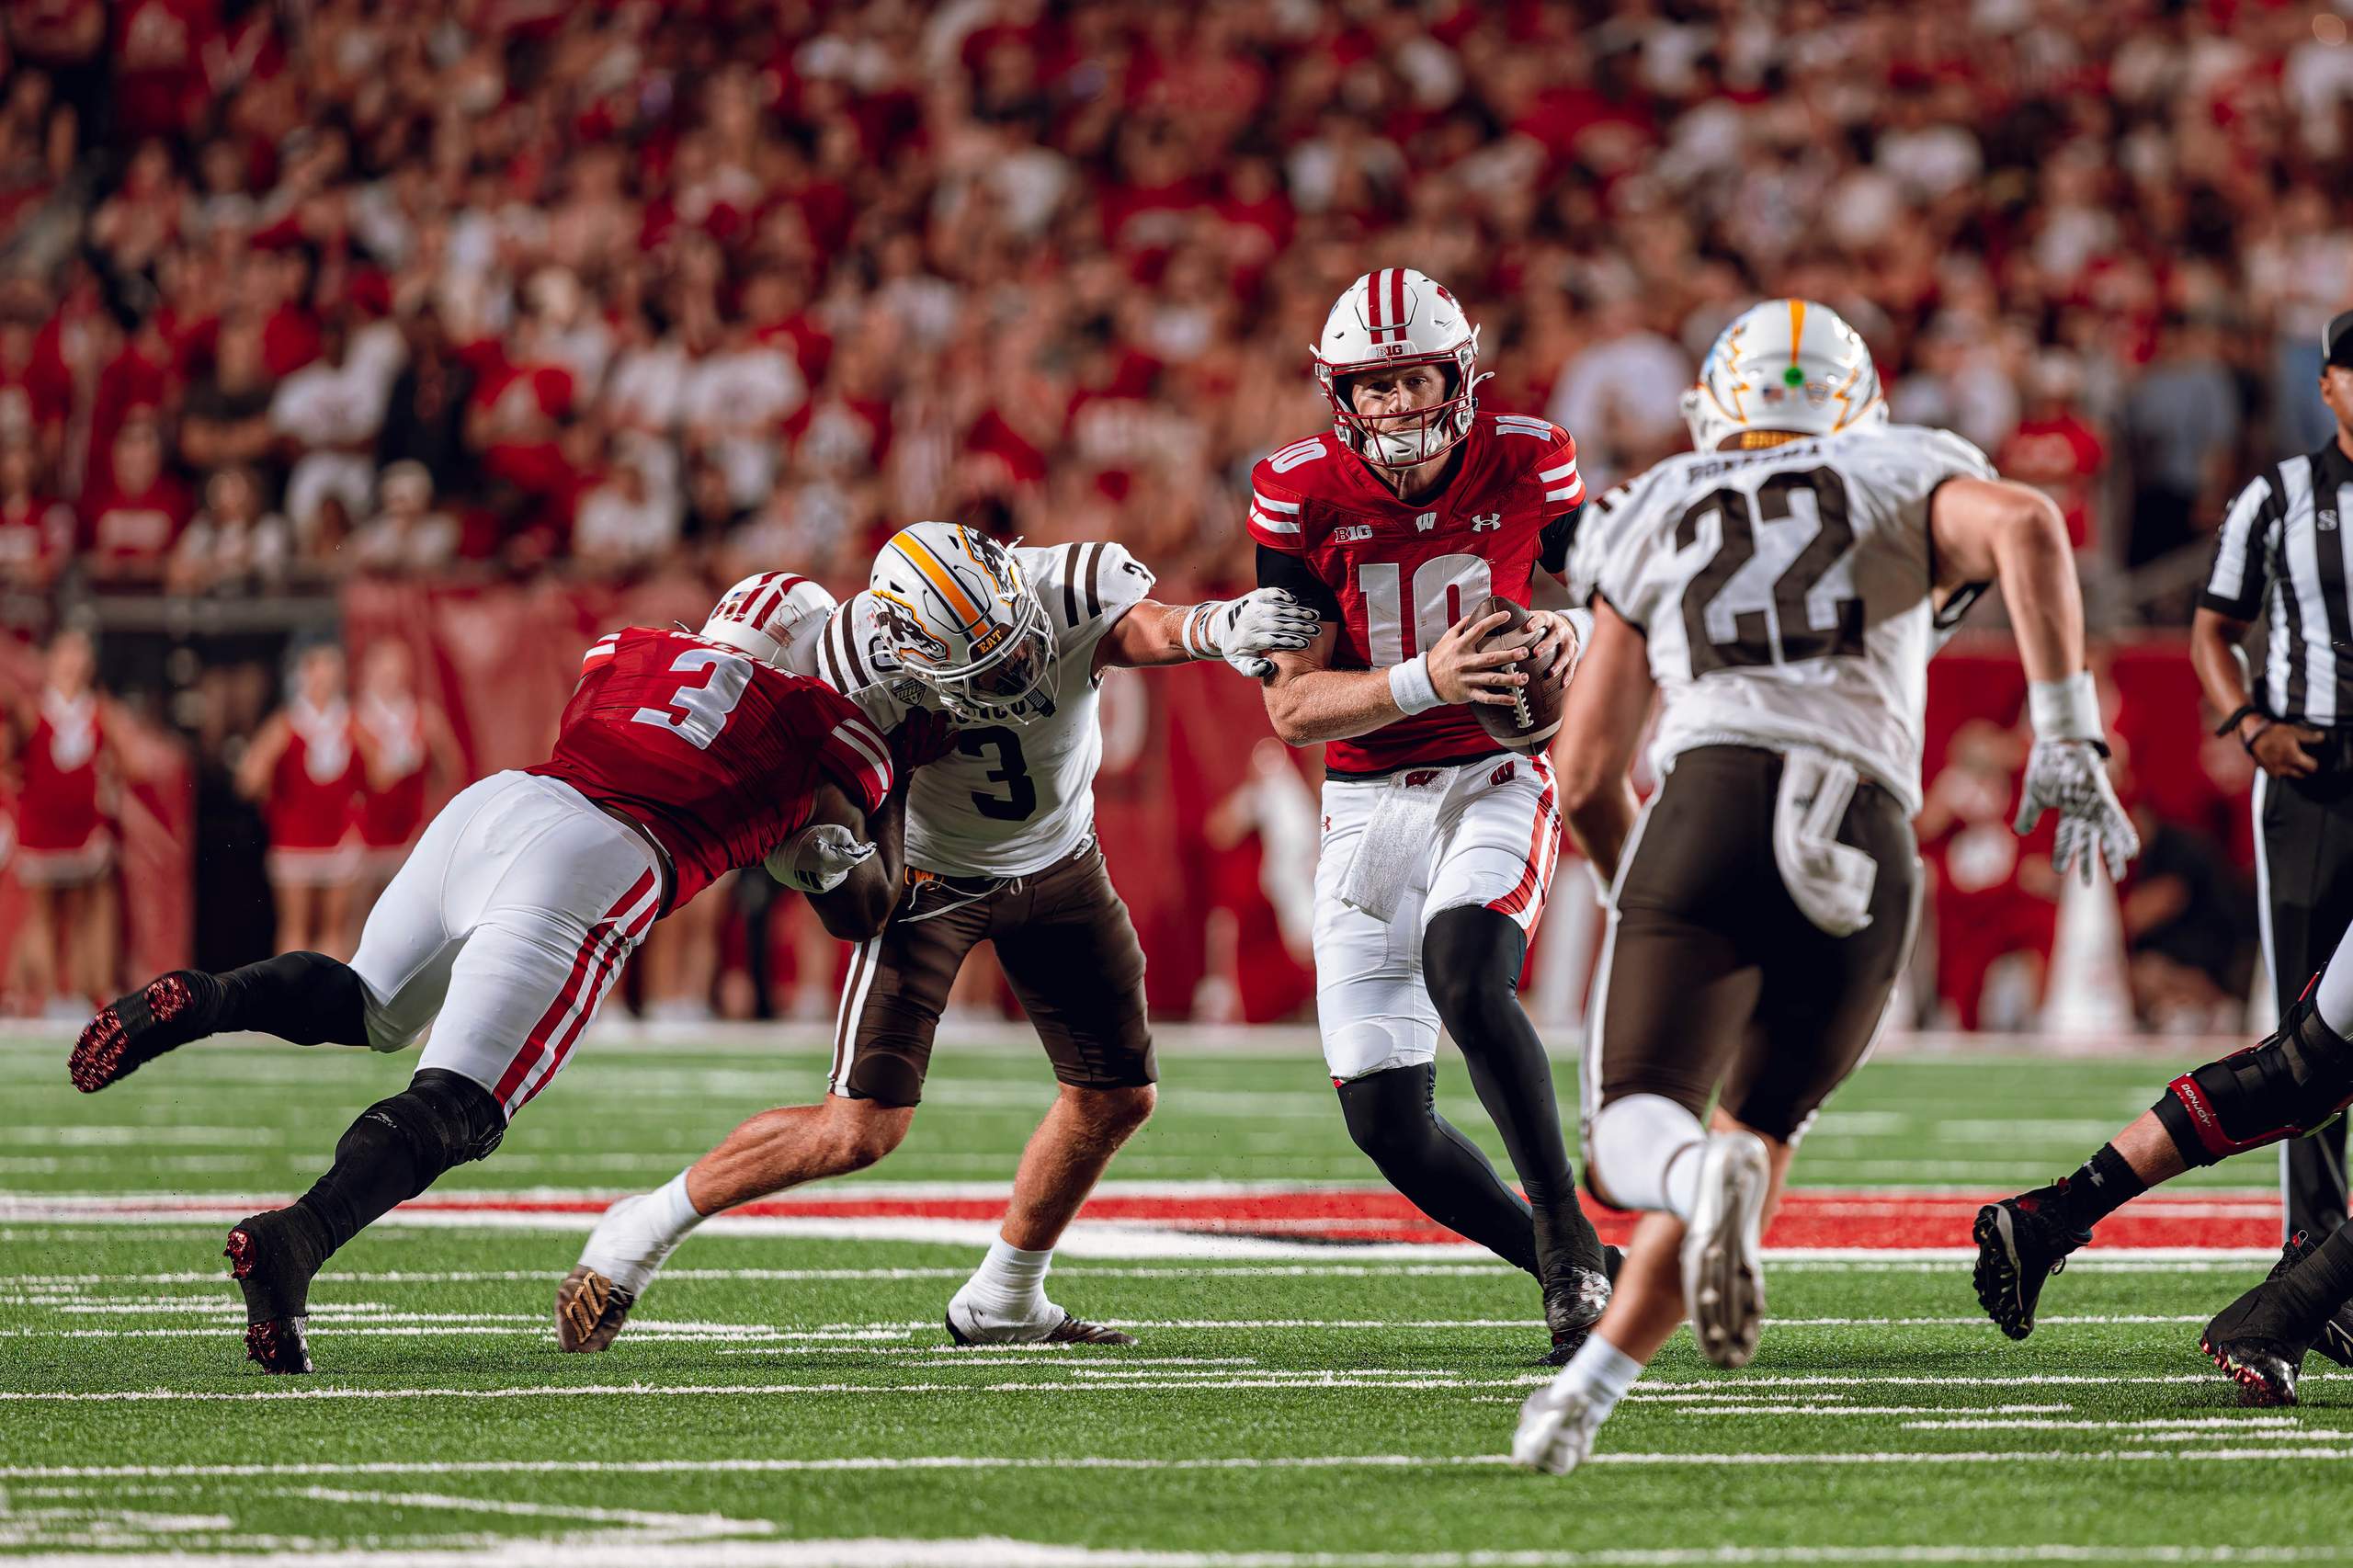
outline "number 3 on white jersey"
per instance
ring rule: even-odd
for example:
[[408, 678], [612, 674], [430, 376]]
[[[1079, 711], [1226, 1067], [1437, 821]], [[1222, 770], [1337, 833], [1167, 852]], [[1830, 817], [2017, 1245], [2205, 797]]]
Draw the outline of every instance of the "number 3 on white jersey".
[[695, 682], [681, 681], [666, 708], [641, 707], [631, 716], [632, 721], [671, 730], [698, 749], [707, 749], [717, 739], [749, 683], [752, 673], [751, 662], [740, 655], [714, 649], [691, 649], [679, 654], [671, 666], [672, 672], [687, 677], [702, 673], [704, 679]]
[[1366, 608], [1369, 665], [1377, 669], [1397, 665], [1427, 651], [1463, 614], [1493, 593], [1492, 567], [1485, 558], [1472, 554], [1454, 553], [1434, 557], [1415, 569], [1409, 587], [1415, 614], [1411, 644], [1407, 644], [1400, 589], [1400, 566], [1393, 562], [1364, 562], [1358, 568], [1358, 585]]

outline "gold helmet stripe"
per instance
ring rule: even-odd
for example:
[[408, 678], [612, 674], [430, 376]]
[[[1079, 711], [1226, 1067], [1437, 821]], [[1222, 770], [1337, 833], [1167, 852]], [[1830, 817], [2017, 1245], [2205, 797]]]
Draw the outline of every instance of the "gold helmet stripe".
[[1802, 347], [1806, 304], [1802, 299], [1791, 298], [1788, 301], [1790, 313], [1791, 346], [1790, 354], [1790, 365], [1795, 368], [1799, 363]]
[[963, 627], [968, 632], [980, 627], [987, 618], [956, 581], [952, 573], [911, 532], [903, 532], [893, 542], [895, 547], [939, 594], [951, 613], [962, 618]]

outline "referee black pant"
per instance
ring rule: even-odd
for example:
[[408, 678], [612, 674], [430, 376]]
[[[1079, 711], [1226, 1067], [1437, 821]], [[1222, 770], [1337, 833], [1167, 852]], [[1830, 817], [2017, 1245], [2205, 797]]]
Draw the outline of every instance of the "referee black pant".
[[[2253, 788], [2261, 941], [2279, 1011], [2284, 1016], [2317, 971], [2325, 965], [2353, 921], [2353, 772], [2334, 769], [2303, 780], [2276, 778], [2258, 771]], [[2308, 1232], [2316, 1241], [2347, 1220], [2346, 1127], [2341, 1119], [2312, 1136], [2283, 1142], [2280, 1153], [2286, 1230]], [[2314, 746], [2325, 757], [2336, 747]]]

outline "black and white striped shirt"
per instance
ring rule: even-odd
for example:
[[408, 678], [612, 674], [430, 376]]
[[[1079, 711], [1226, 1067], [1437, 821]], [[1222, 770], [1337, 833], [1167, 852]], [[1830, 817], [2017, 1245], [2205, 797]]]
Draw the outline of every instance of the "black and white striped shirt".
[[2266, 665], [2255, 699], [2269, 717], [2321, 727], [2353, 723], [2353, 653], [2339, 650], [2353, 643], [2353, 529], [2343, 525], [2353, 518], [2353, 460], [2333, 441], [2313, 453], [2288, 458], [2251, 481], [2235, 497], [2218, 533], [2214, 561], [2199, 603], [2239, 622], [2268, 619]]

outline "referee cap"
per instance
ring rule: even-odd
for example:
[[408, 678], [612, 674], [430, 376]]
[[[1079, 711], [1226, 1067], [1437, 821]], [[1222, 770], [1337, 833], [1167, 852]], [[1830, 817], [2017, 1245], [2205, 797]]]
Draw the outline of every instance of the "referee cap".
[[2324, 329], [2322, 339], [2325, 364], [2353, 369], [2353, 309], [2334, 315]]

